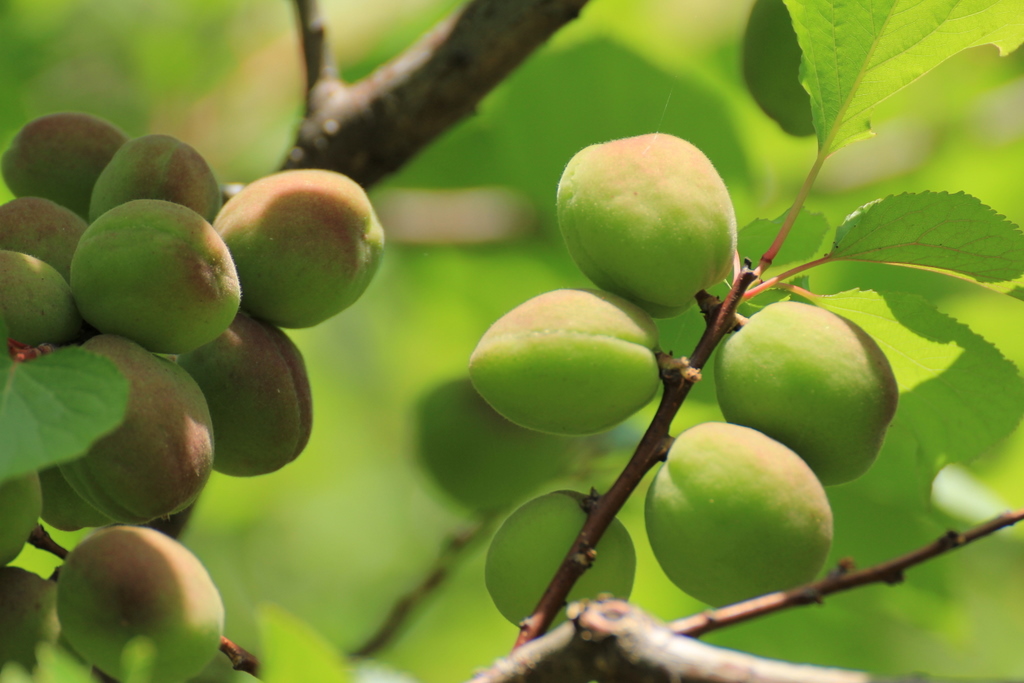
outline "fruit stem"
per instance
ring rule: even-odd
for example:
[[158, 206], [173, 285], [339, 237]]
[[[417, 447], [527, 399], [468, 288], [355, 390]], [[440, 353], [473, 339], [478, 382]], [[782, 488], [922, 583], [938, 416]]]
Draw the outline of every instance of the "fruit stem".
[[576, 560], [594, 549], [606, 530], [647, 472], [663, 459], [671, 440], [668, 436], [671, 423], [689, 392], [699, 378], [699, 371], [710, 358], [712, 352], [721, 341], [736, 325], [736, 311], [745, 291], [758, 277], [754, 271], [744, 268], [734, 280], [733, 285], [724, 301], [712, 306], [707, 295], [701, 302], [706, 318], [706, 329], [686, 364], [673, 361], [668, 354], [658, 353], [664, 389], [658, 409], [629, 462], [608, 491], [594, 501], [586, 521], [531, 615], [520, 624], [520, 632], [513, 649], [543, 634], [566, 602], [569, 591], [589, 566]]
[[762, 282], [746, 291], [743, 296], [743, 300], [748, 300], [756, 296], [766, 290], [778, 285], [783, 281], [795, 275], [827, 262], [831, 261], [831, 255], [827, 255], [818, 259], [800, 265]]
[[759, 277], [769, 268], [780, 250], [799, 214], [805, 202], [827, 156], [823, 151], [819, 151], [818, 155], [797, 195], [796, 199], [786, 215], [782, 225], [773, 243], [761, 258], [755, 274]]
[[53, 540], [45, 529], [41, 525], [37, 525], [32, 531], [27, 541], [27, 543], [39, 549], [49, 552], [63, 560], [68, 556], [69, 552]]
[[242, 671], [248, 673], [255, 677], [259, 676], [260, 663], [256, 657], [246, 650], [225, 637], [221, 635], [219, 649], [230, 659], [233, 670]]

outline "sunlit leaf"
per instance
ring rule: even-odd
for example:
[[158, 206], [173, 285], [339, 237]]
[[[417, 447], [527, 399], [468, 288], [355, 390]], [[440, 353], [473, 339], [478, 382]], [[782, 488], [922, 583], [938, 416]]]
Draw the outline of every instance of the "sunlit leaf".
[[260, 610], [260, 622], [263, 646], [263, 656], [261, 660], [261, 680], [265, 683], [292, 683], [296, 681], [316, 681], [320, 683], [349, 683], [351, 675], [337, 649], [333, 646], [310, 626], [279, 607], [265, 604]]

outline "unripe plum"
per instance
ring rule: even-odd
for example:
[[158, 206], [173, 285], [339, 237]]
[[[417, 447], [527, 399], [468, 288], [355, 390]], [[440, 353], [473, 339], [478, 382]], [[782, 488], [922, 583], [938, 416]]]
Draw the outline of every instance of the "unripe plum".
[[105, 120], [84, 113], [66, 112], [42, 116], [26, 124], [16, 135], [0, 160], [0, 170], [9, 189], [16, 197], [33, 196], [46, 198], [70, 209], [86, 220], [89, 216], [89, 206], [93, 188], [97, 178], [115, 153], [128, 139], [125, 133]]
[[184, 353], [213, 340], [229, 326], [239, 308], [240, 290], [236, 271], [227, 247], [206, 220], [187, 207], [160, 200], [142, 199], [127, 202], [108, 211], [91, 224], [82, 237], [71, 265], [71, 288], [83, 318], [102, 332], [131, 338], [154, 353]]
[[124, 421], [117, 429], [94, 443], [84, 457], [60, 465], [61, 472], [69, 484], [85, 501], [115, 521], [136, 524], [180, 511], [196, 498], [208, 479], [213, 464], [213, 439], [210, 415], [202, 392], [188, 373], [171, 361], [154, 355], [130, 340], [112, 335], [100, 335], [89, 340], [81, 347], [111, 359], [129, 382], [128, 405]]
[[68, 342], [76, 336], [83, 323], [67, 281], [51, 266], [39, 259], [29, 255], [0, 249], [0, 316], [5, 322], [10, 338], [35, 347], [43, 342], [58, 344]]
[[[497, 608], [506, 619], [515, 624], [530, 616], [587, 519], [587, 514], [580, 505], [586, 496], [572, 491], [556, 491], [531, 500], [511, 514], [494, 536], [487, 554], [485, 570], [486, 586]], [[630, 596], [634, 578], [636, 559], [632, 541], [625, 527], [616, 518], [597, 544], [593, 564], [576, 583], [568, 596], [569, 602], [608, 593], [626, 600]], [[562, 611], [558, 620], [565, 618]]]
[[645, 516], [650, 545], [664, 572], [678, 587], [695, 598], [716, 606], [812, 581], [824, 564], [832, 539], [832, 514], [824, 489], [803, 460], [785, 446], [750, 428], [724, 423], [702, 423], [682, 433], [672, 445], [666, 461], [651, 484], [646, 501]]
[[521, 500], [542, 484], [566, 470], [573, 441], [567, 438], [523, 428], [503, 418], [476, 392], [469, 379], [456, 379], [436, 386], [419, 401], [416, 414], [419, 460], [429, 475], [448, 496], [471, 510], [484, 512], [503, 509]]
[[250, 184], [226, 203], [213, 224], [227, 244], [235, 261], [244, 293], [242, 308], [253, 316], [281, 327], [296, 328], [313, 326], [331, 317], [355, 302], [367, 287], [378, 267], [384, 243], [384, 233], [365, 191], [347, 176], [324, 170], [290, 170], [264, 177]]
[[14, 567], [0, 567], [0, 670], [8, 662], [17, 662], [28, 670], [34, 668], [36, 661], [36, 648], [40, 642], [56, 643], [60, 630], [56, 609], [56, 596], [57, 584], [23, 569]]
[[67, 482], [57, 465], [40, 471], [39, 476], [43, 498], [41, 517], [47, 524], [64, 531], [73, 531], [88, 527], [104, 526], [113, 522], [110, 518], [85, 501]]
[[606, 430], [624, 420], [648, 403], [659, 387], [659, 369], [653, 350], [657, 345], [658, 331], [653, 321], [642, 309], [615, 295], [596, 291], [563, 289], [536, 296], [504, 315], [487, 330], [471, 356], [469, 370], [474, 387], [497, 412], [518, 425], [544, 432], [581, 435]]
[[192, 376], [202, 390], [210, 410], [216, 445], [215, 470], [232, 476], [253, 476], [276, 471], [296, 458], [305, 447], [310, 436], [312, 423], [312, 403], [309, 383], [301, 353], [282, 331], [271, 325], [251, 318], [240, 312], [228, 329], [212, 342], [178, 358], [178, 364]]
[[93, 189], [90, 207], [90, 220], [94, 221], [109, 209], [135, 199], [159, 199], [187, 206], [211, 223], [220, 209], [222, 201], [220, 188], [212, 171], [203, 157], [191, 146], [171, 136], [154, 134], [132, 139], [119, 148], [97, 179]]
[[34, 472], [19, 476], [0, 482], [0, 566], [6, 565], [17, 557], [38, 522], [42, 506], [42, 497], [38, 475]]
[[697, 292], [723, 280], [731, 270], [736, 243], [736, 220], [727, 188], [708, 158], [690, 142], [661, 132], [588, 146], [575, 155], [564, 170], [557, 191], [558, 221], [570, 254], [585, 275], [599, 287], [629, 299], [656, 317], [674, 317], [691, 305]]
[[31, 255], [45, 262], [57, 270], [66, 281], [70, 282], [70, 263], [80, 238], [88, 226], [84, 219], [72, 211], [47, 199], [36, 197], [21, 197], [0, 206], [0, 249], [13, 251]]
[[58, 580], [57, 609], [64, 638], [85, 660], [115, 678], [122, 678], [121, 654], [124, 646], [135, 637], [145, 636], [151, 639], [156, 650], [152, 683], [176, 683], [194, 677], [217, 655], [224, 622], [224, 607], [219, 593], [201, 562], [180, 543], [155, 530], [138, 527], [116, 526], [97, 530], [79, 543], [65, 561]]
[[888, 360], [873, 339], [856, 324], [823, 308], [796, 302], [781, 302], [766, 306], [718, 349], [715, 367], [717, 396], [723, 414], [727, 421], [752, 427], [787, 445], [806, 461], [824, 485], [833, 485], [850, 481], [865, 473], [876, 459], [897, 406], [898, 388]]

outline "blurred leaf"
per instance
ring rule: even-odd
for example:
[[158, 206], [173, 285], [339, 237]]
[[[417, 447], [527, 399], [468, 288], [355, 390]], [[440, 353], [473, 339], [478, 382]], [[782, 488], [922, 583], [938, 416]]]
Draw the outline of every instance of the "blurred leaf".
[[123, 649], [121, 657], [122, 674], [120, 678], [122, 683], [150, 683], [157, 653], [155, 645], [151, 638], [144, 636], [137, 636], [129, 641]]
[[[817, 256], [823, 240], [830, 227], [829, 223], [823, 214], [807, 212], [802, 210], [778, 255], [773, 262], [773, 267], [781, 266], [786, 264], [811, 260]], [[785, 214], [775, 219], [757, 219], [740, 230], [738, 234], [738, 248], [741, 258], [749, 258], [756, 264], [760, 256], [768, 250], [782, 226]]]
[[94, 683], [90, 667], [81, 663], [72, 656], [58, 647], [45, 643], [41, 643], [38, 650], [38, 664], [35, 674], [35, 680], [39, 683]]
[[[0, 354], [0, 374], [3, 378], [0, 393], [0, 481], [29, 472], [70, 460], [80, 455], [97, 439], [117, 427], [123, 419], [127, 404], [128, 382], [109, 360], [84, 350], [68, 347], [26, 362], [12, 362], [6, 352]], [[6, 339], [6, 327], [0, 321], [0, 339]]]
[[1004, 55], [1017, 48], [1024, 39], [1024, 0], [786, 0], [803, 54], [801, 80], [810, 93], [813, 118], [820, 149], [826, 156], [851, 143], [871, 136], [870, 117], [876, 105], [958, 52], [971, 47], [994, 43]]
[[921, 474], [929, 481], [946, 463], [968, 461], [982, 454], [1012, 432], [1017, 426], [1024, 411], [1024, 383], [1015, 365], [1004, 357], [995, 347], [964, 325], [937, 310], [923, 298], [909, 294], [853, 290], [834, 295], [817, 297], [815, 303], [857, 323], [875, 339], [890, 361], [901, 392], [897, 418], [909, 427], [920, 445], [920, 456], [931, 470]]
[[259, 617], [263, 646], [262, 669], [261, 680], [265, 683], [293, 683], [297, 681], [315, 681], [319, 683], [349, 683], [351, 675], [337, 649], [307, 624], [275, 605], [265, 605], [260, 608]]

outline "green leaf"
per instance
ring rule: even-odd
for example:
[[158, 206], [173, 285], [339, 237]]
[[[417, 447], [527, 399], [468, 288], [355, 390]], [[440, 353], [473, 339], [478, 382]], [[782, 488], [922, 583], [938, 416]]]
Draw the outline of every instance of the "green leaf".
[[856, 210], [837, 230], [837, 246], [830, 255], [833, 259], [873, 261], [953, 272], [979, 282], [1004, 282], [1024, 275], [1024, 236], [1014, 224], [972, 196], [962, 193], [924, 192], [919, 194], [903, 194], [874, 201]]
[[258, 610], [263, 646], [263, 655], [261, 659], [261, 680], [265, 683], [292, 683], [296, 681], [316, 681], [320, 683], [349, 683], [352, 676], [337, 649], [307, 624], [275, 605], [264, 605]]
[[817, 297], [813, 302], [857, 323], [874, 338], [890, 360], [901, 394], [896, 419], [911, 429], [920, 446], [919, 457], [925, 462], [928, 478], [950, 462], [964, 462], [979, 456], [1011, 433], [1024, 415], [1024, 383], [1016, 367], [991, 344], [964, 325], [937, 310], [923, 298], [910, 294], [853, 290], [834, 295]]
[[[792, 263], [811, 260], [819, 254], [825, 235], [830, 231], [830, 225], [823, 214], [801, 211], [779, 253], [773, 261], [773, 269]], [[773, 220], [758, 219], [744, 227], [738, 232], [738, 249], [741, 257], [750, 259], [756, 264], [772, 244], [784, 221], [785, 214]]]
[[35, 680], [39, 683], [95, 683], [91, 673], [91, 668], [81, 663], [72, 656], [60, 648], [43, 642], [38, 649], [38, 664], [35, 674]]
[[[67, 347], [29, 361], [13, 363], [5, 352], [0, 357], [0, 482], [12, 477], [70, 460], [82, 455], [93, 442], [118, 426], [123, 420], [127, 404], [128, 382], [108, 359], [76, 347]], [[6, 339], [6, 328], [0, 320], [0, 339]]]
[[994, 43], [1004, 56], [1024, 42], [1024, 0], [786, 0], [803, 54], [801, 80], [811, 97], [812, 114], [820, 149], [826, 156], [851, 143], [871, 136], [870, 116], [876, 105], [955, 54], [970, 47]]

